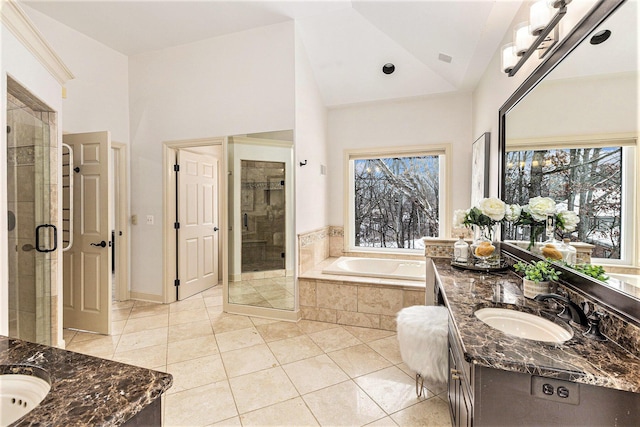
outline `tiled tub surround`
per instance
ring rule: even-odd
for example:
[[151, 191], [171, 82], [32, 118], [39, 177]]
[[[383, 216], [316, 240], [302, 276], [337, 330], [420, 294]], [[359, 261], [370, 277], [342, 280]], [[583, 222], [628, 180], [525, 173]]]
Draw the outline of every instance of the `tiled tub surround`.
[[[635, 393], [640, 392], [640, 359], [612, 341], [599, 342], [582, 336], [585, 328], [574, 325], [574, 337], [562, 344], [550, 344], [522, 339], [505, 334], [484, 324], [473, 315], [474, 311], [483, 307], [499, 306], [539, 314], [546, 309], [546, 304], [524, 298], [519, 288], [520, 278], [510, 271], [488, 275], [452, 268], [448, 259], [434, 259], [440, 289], [444, 300], [450, 311], [456, 331], [463, 345], [464, 358], [467, 362], [485, 367], [571, 381]], [[640, 404], [640, 393], [637, 400]]]
[[398, 311], [405, 307], [425, 304], [425, 281], [413, 281], [323, 274], [322, 270], [336, 260], [336, 258], [328, 258], [305, 273], [300, 275], [298, 281], [300, 310], [302, 319], [395, 331], [396, 329], [395, 317]]
[[24, 366], [38, 367], [47, 372], [51, 383], [51, 391], [38, 406], [14, 424], [15, 426], [40, 425], [57, 426], [72, 425], [114, 426], [123, 424], [151, 405], [159, 405], [159, 398], [172, 384], [172, 376], [169, 374], [55, 348], [0, 336], [0, 373], [24, 371]]

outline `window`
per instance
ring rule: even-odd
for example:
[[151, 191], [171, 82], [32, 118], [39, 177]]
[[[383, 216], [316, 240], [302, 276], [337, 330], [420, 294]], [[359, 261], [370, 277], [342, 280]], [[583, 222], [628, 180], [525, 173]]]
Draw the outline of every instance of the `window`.
[[[525, 205], [531, 197], [540, 196], [550, 197], [555, 200], [560, 209], [572, 210], [578, 214], [580, 221], [575, 231], [558, 237], [568, 238], [572, 241], [589, 243], [595, 245], [591, 256], [607, 263], [629, 263], [633, 245], [631, 206], [633, 202], [634, 186], [633, 172], [634, 146], [606, 144], [600, 143], [579, 147], [554, 148], [538, 146], [520, 147], [519, 151], [507, 151], [505, 186], [505, 202]], [[507, 239], [518, 239], [517, 230], [508, 230]]]
[[426, 151], [422, 149], [404, 149], [399, 152], [390, 150], [363, 153], [347, 152], [349, 169], [349, 193], [348, 247], [352, 250], [424, 250], [422, 238], [426, 236], [435, 237], [442, 236], [444, 228], [443, 220], [445, 193], [444, 187], [445, 157], [445, 148]]

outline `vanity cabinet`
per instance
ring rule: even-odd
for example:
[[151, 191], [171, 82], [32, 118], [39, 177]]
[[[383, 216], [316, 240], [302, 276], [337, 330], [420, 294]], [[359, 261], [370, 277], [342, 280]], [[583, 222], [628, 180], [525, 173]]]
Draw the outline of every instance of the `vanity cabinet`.
[[450, 407], [450, 411], [453, 427], [471, 427], [472, 423], [473, 405], [472, 395], [469, 378], [470, 366], [462, 357], [460, 346], [452, 331], [450, 325], [449, 334], [449, 344], [448, 348], [449, 354], [449, 368], [448, 391], [448, 396]]

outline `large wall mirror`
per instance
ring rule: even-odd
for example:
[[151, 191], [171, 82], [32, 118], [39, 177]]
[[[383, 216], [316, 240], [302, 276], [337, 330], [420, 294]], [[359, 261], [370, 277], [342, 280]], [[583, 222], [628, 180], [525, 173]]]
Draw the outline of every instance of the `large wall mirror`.
[[[295, 290], [293, 273], [295, 264], [294, 191], [293, 160], [293, 130], [253, 134], [232, 136], [228, 138], [229, 192], [229, 271], [227, 306], [231, 312], [252, 313], [266, 316], [266, 310], [295, 311]], [[241, 308], [250, 307], [250, 312]]]
[[[579, 214], [580, 222], [576, 231], [565, 236], [575, 242], [585, 242], [593, 245], [593, 263], [614, 266], [609, 281], [603, 282], [569, 271], [566, 277], [573, 277], [577, 287], [591, 294], [629, 318], [640, 320], [640, 283], [638, 279], [638, 203], [640, 154], [638, 144], [640, 110], [638, 106], [638, 5], [636, 1], [611, 0], [599, 3], [550, 58], [533, 73], [500, 110], [501, 196], [507, 203], [526, 204], [532, 196], [549, 196]], [[504, 235], [505, 239], [518, 239], [517, 235]]]

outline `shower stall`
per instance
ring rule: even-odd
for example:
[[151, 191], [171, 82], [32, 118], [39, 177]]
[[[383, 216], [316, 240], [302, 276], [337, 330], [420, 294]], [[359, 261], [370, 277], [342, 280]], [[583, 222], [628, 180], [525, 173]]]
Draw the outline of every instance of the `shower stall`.
[[10, 78], [7, 82], [7, 187], [8, 243], [9, 336], [44, 344], [51, 344], [52, 279], [55, 275], [55, 252], [57, 248], [57, 230], [55, 226], [57, 219], [57, 188], [56, 184], [57, 164], [55, 113]]

